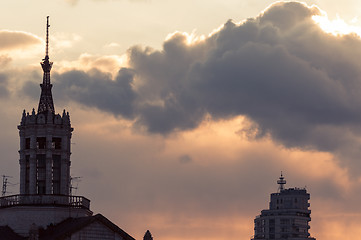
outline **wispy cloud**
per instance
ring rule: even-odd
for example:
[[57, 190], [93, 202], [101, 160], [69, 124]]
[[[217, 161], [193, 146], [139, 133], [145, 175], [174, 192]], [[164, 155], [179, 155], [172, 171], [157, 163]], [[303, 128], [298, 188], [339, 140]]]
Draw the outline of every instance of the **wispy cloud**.
[[[80, 1], [81, 0], [66, 0], [64, 1], [73, 6], [77, 5]], [[117, 1], [123, 1], [138, 2], [146, 2], [150, 0], [114, 0]], [[111, 0], [92, 0], [90, 1], [99, 2], [107, 2]], [[85, 1], [87, 0], [82, 0]]]
[[18, 31], [0, 30], [0, 51], [16, 49], [21, 49], [28, 48], [34, 45], [42, 43], [42, 40], [36, 36], [32, 34], [25, 32]]

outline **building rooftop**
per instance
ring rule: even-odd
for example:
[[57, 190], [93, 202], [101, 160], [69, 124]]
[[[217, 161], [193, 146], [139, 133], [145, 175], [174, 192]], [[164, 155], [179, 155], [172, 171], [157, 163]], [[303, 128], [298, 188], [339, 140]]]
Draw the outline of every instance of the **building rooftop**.
[[55, 240], [60, 239], [64, 239], [67, 237], [93, 223], [98, 222], [108, 227], [114, 232], [118, 234], [125, 240], [136, 240], [124, 231], [101, 214], [95, 214], [97, 215], [87, 217], [75, 218], [69, 218], [53, 226], [49, 226], [46, 230], [39, 231], [39, 240], [47, 240], [51, 239]]
[[17, 234], [8, 226], [0, 226], [0, 232], [1, 240], [24, 240], [27, 238], [22, 237]]

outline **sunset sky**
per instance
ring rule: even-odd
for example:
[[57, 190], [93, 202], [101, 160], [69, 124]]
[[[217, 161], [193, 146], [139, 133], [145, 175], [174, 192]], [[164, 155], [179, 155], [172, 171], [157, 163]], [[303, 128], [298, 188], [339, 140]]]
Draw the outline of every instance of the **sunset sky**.
[[[2, 0], [0, 6], [0, 114], [1, 118], [0, 153], [0, 174], [11, 175], [11, 183], [19, 183], [19, 138], [17, 129], [23, 109], [29, 112], [38, 106], [42, 70], [39, 63], [44, 56], [46, 16], [50, 15], [50, 60], [54, 62], [51, 77], [56, 112], [69, 111], [74, 131], [72, 141], [72, 177], [82, 177], [73, 185], [78, 187], [75, 194], [90, 198], [93, 213], [101, 213], [138, 240], [142, 239], [146, 229], [150, 230], [155, 240], [249, 240], [253, 234], [253, 218], [268, 206], [269, 194], [278, 190], [276, 182], [282, 170], [287, 181], [287, 187], [306, 187], [311, 196], [311, 235], [318, 240], [355, 240], [361, 237], [361, 21], [361, 2], [354, 0], [320, 0], [300, 2], [277, 2], [262, 0], [191, 0], [176, 1], [156, 0], [16, 0]], [[19, 185], [9, 186], [10, 194], [17, 194]]]

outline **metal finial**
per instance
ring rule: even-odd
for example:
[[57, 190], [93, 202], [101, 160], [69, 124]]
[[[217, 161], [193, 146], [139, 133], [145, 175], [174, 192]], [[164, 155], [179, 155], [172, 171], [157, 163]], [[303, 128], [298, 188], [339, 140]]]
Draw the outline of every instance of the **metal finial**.
[[49, 21], [49, 16], [47, 16], [47, 20], [46, 31], [46, 49], [45, 58], [49, 58], [48, 53], [49, 37], [49, 26], [50, 28]]
[[40, 83], [41, 89], [41, 94], [39, 102], [38, 111], [38, 113], [44, 113], [48, 112], [55, 113], [54, 107], [51, 90], [52, 86], [50, 82], [50, 73], [52, 66], [53, 63], [49, 61], [48, 49], [49, 47], [49, 16], [47, 16], [46, 35], [46, 48], [45, 57], [41, 63], [42, 68], [44, 73], [43, 79], [43, 83], [41, 85]]

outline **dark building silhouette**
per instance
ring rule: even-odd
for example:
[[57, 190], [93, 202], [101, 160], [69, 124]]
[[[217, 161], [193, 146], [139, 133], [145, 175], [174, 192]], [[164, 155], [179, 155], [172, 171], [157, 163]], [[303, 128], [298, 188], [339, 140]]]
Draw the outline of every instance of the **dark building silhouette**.
[[149, 230], [147, 230], [144, 236], [143, 240], [153, 240], [153, 238]]
[[309, 230], [310, 228], [309, 223], [311, 220], [309, 207], [310, 205], [308, 201], [310, 199], [310, 195], [305, 189], [297, 188], [291, 188], [285, 189], [284, 186], [287, 183], [282, 174], [277, 182], [279, 185], [279, 191], [276, 193], [272, 193], [270, 198], [269, 209], [263, 210], [261, 211], [261, 215], [257, 216], [254, 221], [254, 236], [252, 240], [262, 239], [267, 240], [273, 239], [278, 240], [317, 240], [314, 238], [310, 237]]
[[18, 127], [20, 139], [20, 194], [0, 197], [0, 240], [6, 240], [31, 239], [29, 240], [73, 239], [134, 240], [131, 236], [100, 214], [94, 215], [90, 208], [90, 200], [82, 196], [72, 196], [71, 191], [71, 179], [70, 172], [71, 138], [73, 130], [70, 121], [69, 113], [64, 110], [62, 115], [56, 114], [52, 96], [52, 85], [50, 79], [52, 64], [49, 60], [48, 50], [49, 30], [49, 17], [47, 17], [46, 34], [46, 47], [45, 58], [40, 62], [44, 73], [41, 88], [41, 92], [37, 114], [33, 108], [31, 114], [23, 112], [20, 124]]

